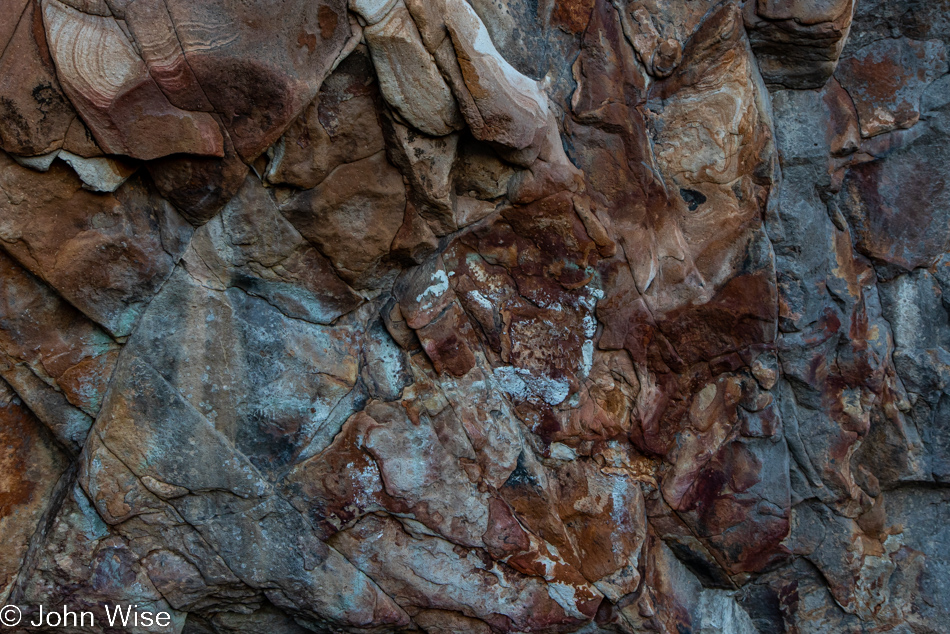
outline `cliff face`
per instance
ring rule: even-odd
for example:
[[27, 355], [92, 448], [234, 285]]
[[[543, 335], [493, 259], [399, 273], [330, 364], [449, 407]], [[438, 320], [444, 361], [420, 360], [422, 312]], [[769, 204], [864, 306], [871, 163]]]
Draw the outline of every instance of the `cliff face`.
[[[205, 0], [0, 0], [0, 539], [0, 602], [22, 606], [25, 623], [40, 605], [93, 611], [97, 626], [54, 631], [214, 634], [299, 634], [305, 632], [925, 633], [946, 631], [950, 618], [950, 303], [950, 5], [947, 0], [551, 0]], [[165, 627], [105, 627], [104, 605], [168, 612]]]

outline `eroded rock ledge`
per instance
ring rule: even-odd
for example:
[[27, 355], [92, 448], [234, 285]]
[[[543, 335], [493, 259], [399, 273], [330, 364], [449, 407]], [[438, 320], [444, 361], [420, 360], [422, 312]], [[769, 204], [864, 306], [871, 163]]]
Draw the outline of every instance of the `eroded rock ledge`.
[[950, 3], [888, 0], [557, 0], [552, 3], [470, 0], [0, 0], [0, 214], [0, 603], [93, 610], [132, 604], [173, 615], [167, 634], [300, 634], [304, 632], [729, 632], [938, 632], [950, 621], [950, 304], [941, 297], [950, 290]]

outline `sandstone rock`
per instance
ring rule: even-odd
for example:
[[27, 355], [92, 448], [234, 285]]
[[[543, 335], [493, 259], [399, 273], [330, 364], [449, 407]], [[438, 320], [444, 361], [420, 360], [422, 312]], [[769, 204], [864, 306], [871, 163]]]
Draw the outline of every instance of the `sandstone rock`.
[[[93, 610], [100, 625], [108, 604], [169, 612], [168, 634], [300, 634], [304, 632], [695, 633], [940, 631], [947, 619], [946, 487], [950, 479], [950, 264], [946, 211], [946, 137], [950, 130], [947, 2], [559, 0], [538, 5], [494, 0], [233, 1], [7, 0], [0, 30], [0, 292], [0, 532], [9, 544], [0, 561], [0, 599], [34, 617], [37, 604]], [[75, 634], [112, 630], [76, 625]]]
[[48, 171], [53, 162], [58, 156], [61, 150], [56, 150], [49, 153], [37, 156], [27, 157], [12, 155], [10, 156], [19, 164], [39, 172], [44, 172]]
[[547, 123], [548, 108], [546, 99], [534, 81], [518, 72], [497, 52], [480, 18], [468, 4], [457, 0], [446, 0], [444, 18], [455, 49], [465, 87], [477, 110], [477, 117], [463, 109], [466, 120], [477, 139], [491, 141], [514, 150], [523, 150], [536, 143], [539, 134]]
[[167, 6], [155, 0], [115, 3], [121, 7], [121, 15], [115, 16], [124, 21], [133, 38], [151, 77], [155, 80], [171, 103], [178, 108], [191, 111], [212, 111], [212, 106], [189, 65]]
[[[616, 467], [596, 468], [595, 463], [587, 461], [568, 461], [558, 471], [559, 511], [580, 559], [580, 573], [588, 579], [613, 603], [636, 591], [640, 584], [639, 564], [646, 535], [646, 521], [642, 495], [638, 481]], [[611, 524], [597, 522], [594, 518], [608, 515], [612, 518]]]
[[847, 50], [855, 51], [884, 36], [892, 37], [896, 35], [892, 28], [896, 27], [897, 33], [905, 37], [918, 40], [946, 40], [950, 27], [945, 11], [946, 5], [940, 2], [905, 7], [901, 3], [879, 0], [869, 0], [857, 4], [855, 11], [854, 24], [846, 45]]
[[[18, 600], [31, 606], [67, 603], [76, 611], [91, 611], [99, 623], [108, 623], [104, 605], [138, 605], [144, 611], [155, 613], [162, 611], [171, 616], [169, 626], [157, 628], [163, 634], [172, 634], [181, 629], [186, 615], [171, 608], [155, 587], [125, 540], [111, 535], [107, 526], [98, 515], [79, 485], [66, 486], [57, 510], [46, 529], [39, 537], [43, 540], [35, 566], [37, 571], [20, 589]], [[130, 623], [128, 631], [141, 634], [156, 628], [135, 627]], [[34, 620], [36, 616], [35, 608], [24, 613], [24, 619]], [[84, 627], [76, 631], [92, 632], [96, 628]]]
[[58, 154], [58, 158], [70, 165], [83, 182], [84, 188], [97, 192], [113, 192], [121, 186], [135, 171], [138, 167], [115, 159], [102, 156], [98, 157], [86, 158], [64, 150]]
[[[18, 20], [9, 20], [4, 22], [4, 24], [0, 33], [0, 42], [4, 47], [8, 44], [14, 33], [18, 24]], [[16, 2], [12, 2], [7, 5], [15, 15], [19, 16], [27, 6], [27, 0], [17, 0]]]
[[364, 34], [370, 49], [380, 82], [380, 91], [389, 104], [413, 127], [431, 136], [443, 136], [461, 127], [462, 119], [449, 88], [440, 74], [435, 61], [426, 49], [411, 17], [408, 10], [402, 2], [397, 2], [384, 18], [364, 29]]
[[[214, 455], [231, 454], [229, 439], [172, 389], [163, 376], [146, 363], [134, 362], [120, 369], [116, 381], [125, 386], [120, 397], [118, 390], [106, 406], [97, 432], [111, 452], [125, 455], [135, 446], [134, 474], [140, 478], [149, 475], [192, 493], [169, 501], [220, 555], [229, 567], [237, 569], [240, 578], [252, 587], [265, 587], [272, 601], [285, 608], [293, 608], [343, 624], [358, 625], [378, 621], [397, 625], [407, 617], [364, 575], [310, 532], [309, 525], [286, 501], [272, 493], [260, 472], [245, 458], [237, 455], [223, 468], [198, 458], [198, 453], [175, 455], [168, 443], [183, 440], [196, 451]], [[244, 539], [250, 529], [260, 535], [282, 535], [298, 547], [278, 558], [254, 545], [258, 540]], [[142, 411], [152, 411], [156, 406], [169, 409], [168, 414], [178, 421], [175, 429], [136, 426]], [[220, 502], [233, 506], [233, 511], [223, 517], [207, 512]], [[109, 477], [109, 472], [95, 474], [98, 478]]]
[[19, 390], [21, 397], [46, 424], [67, 448], [75, 450], [82, 446], [92, 421], [98, 412], [118, 355], [118, 346], [109, 336], [5, 255], [0, 254], [0, 268], [5, 299], [0, 336], [0, 347], [4, 354], [1, 373]]
[[8, 251], [27, 268], [50, 285], [89, 317], [117, 336], [128, 335], [142, 309], [168, 276], [190, 237], [191, 231], [176, 212], [139, 178], [114, 194], [104, 195], [84, 191], [79, 180], [54, 164], [46, 179], [0, 156], [0, 187], [7, 193], [0, 205], [0, 230]]
[[[238, 445], [259, 468], [279, 470], [306, 454], [311, 443], [323, 449], [351, 412], [358, 372], [351, 326], [336, 331], [285, 314], [267, 301], [237, 287], [219, 290], [205, 286], [182, 271], [169, 280], [152, 313], [145, 316], [142, 336], [130, 342], [134, 349], [150, 358], [153, 365], [184, 394], [190, 407], [214, 417], [217, 427]], [[319, 337], [321, 358], [301, 357], [287, 353], [293, 344], [273, 344], [269, 339], [278, 332], [292, 341], [306, 341]], [[224, 335], [242, 338], [240, 349], [222, 348], [213, 341]], [[208, 342], [201, 356], [187, 353], [194, 342]], [[202, 305], [194, 316], [181, 308], [190, 302]], [[204, 376], [214, 380], [214, 387], [202, 385]]]
[[369, 24], [372, 25], [378, 23], [388, 15], [398, 3], [398, 0], [353, 0], [350, 4], [350, 9], [355, 12]]
[[194, 225], [199, 226], [214, 217], [238, 191], [249, 171], [247, 165], [238, 157], [228, 134], [224, 134], [224, 154], [223, 158], [175, 155], [148, 162], [147, 168], [152, 181], [162, 196], [171, 202], [182, 215]]
[[472, 347], [474, 334], [470, 324], [457, 303], [451, 303], [444, 313], [416, 331], [422, 345], [438, 373], [447, 372], [455, 376], [463, 376], [474, 367], [476, 361]]
[[696, 577], [683, 565], [663, 542], [654, 537], [650, 540], [648, 553], [651, 594], [624, 608], [622, 614], [630, 621], [643, 627], [652, 627], [661, 631], [675, 631], [687, 628], [702, 632], [715, 631], [719, 628], [723, 631], [752, 632], [756, 631], [747, 612], [725, 590], [705, 589]]
[[67, 465], [64, 455], [6, 383], [0, 385], [0, 410], [3, 421], [2, 432], [5, 451], [3, 460], [5, 477], [2, 498], [3, 517], [0, 521], [0, 534], [7, 546], [0, 560], [0, 599], [9, 600], [43, 514], [53, 501], [55, 488]]
[[410, 202], [406, 207], [403, 223], [393, 240], [391, 247], [391, 254], [393, 258], [409, 263], [422, 264], [438, 249], [438, 240], [427, 223], [422, 218]]
[[329, 324], [358, 306], [362, 301], [336, 274], [323, 256], [299, 234], [295, 228], [279, 213], [277, 205], [257, 179], [249, 176], [234, 198], [204, 231], [197, 232], [192, 244], [194, 248], [185, 254], [184, 260], [190, 273], [207, 286], [219, 290], [238, 288], [250, 295], [263, 299], [289, 317], [319, 324]]
[[[338, 0], [317, 3], [298, 1], [282, 3], [276, 7], [270, 2], [247, 3], [223, 0], [198, 6], [178, 0], [166, 3], [167, 11], [175, 28], [185, 60], [205, 96], [222, 119], [239, 156], [246, 160], [255, 158], [274, 142], [314, 98], [349, 36], [350, 27], [345, 15], [345, 2]], [[289, 21], [297, 26], [289, 30], [283, 28]]]
[[82, 121], [80, 117], [75, 117], [69, 127], [66, 134], [63, 144], [63, 149], [76, 155], [86, 158], [91, 158], [102, 156], [103, 152], [96, 143], [95, 139], [89, 129]]
[[[460, 548], [458, 553], [445, 541], [430, 535], [411, 524], [406, 528], [397, 520], [370, 516], [348, 531], [339, 534], [333, 541], [347, 556], [386, 580], [387, 591], [406, 597], [407, 603], [455, 612], [504, 627], [538, 629], [549, 627], [576, 625], [585, 619], [585, 614], [579, 610], [592, 611], [581, 597], [558, 596], [557, 587], [547, 592], [540, 581], [499, 565], [487, 566], [472, 552]], [[402, 555], [398, 559], [381, 556], [383, 546]], [[466, 572], [461, 578], [456, 577], [453, 570], [457, 566]], [[378, 533], [377, 540], [368, 541], [359, 537]], [[416, 568], [427, 573], [423, 576], [414, 573]]]
[[386, 149], [377, 114], [379, 96], [377, 83], [373, 81], [367, 84], [367, 76], [372, 74], [372, 68], [366, 48], [361, 48], [350, 54], [325, 81], [318, 96], [294, 122], [277, 144], [265, 178], [274, 185], [285, 184], [307, 190], [318, 185], [339, 165], [364, 159]]
[[11, 32], [6, 36], [0, 34], [2, 46], [0, 57], [0, 146], [7, 153], [28, 156], [41, 155], [62, 147], [67, 131], [76, 117], [75, 111], [60, 86], [46, 42], [40, 3], [31, 0], [26, 2], [6, 2], [3, 9]]
[[[281, 211], [300, 232], [306, 238], [319, 248], [346, 281], [357, 284], [376, 273], [383, 257], [389, 253], [391, 244], [403, 220], [406, 202], [404, 185], [398, 171], [386, 160], [385, 153], [380, 152], [365, 159], [341, 165], [319, 185], [313, 189], [297, 194], [281, 205]], [[359, 236], [360, 249], [354, 249], [352, 240]]]
[[419, 213], [429, 224], [436, 235], [444, 235], [458, 228], [451, 178], [459, 141], [458, 135], [454, 134], [438, 137], [425, 136], [395, 121], [386, 121], [385, 131], [389, 140], [390, 158], [409, 182], [413, 201]]
[[461, 196], [488, 200], [500, 198], [507, 193], [509, 181], [515, 172], [510, 165], [505, 164], [496, 153], [482, 144], [463, 137], [460, 141], [458, 157], [452, 172], [456, 193]]
[[763, 76], [768, 83], [795, 89], [819, 89], [832, 74], [847, 39], [857, 3], [853, 0], [836, 0], [828, 1], [794, 0], [790, 2], [767, 0], [759, 0], [745, 4], [744, 17], [751, 44], [761, 65]]
[[853, 100], [857, 110], [863, 136], [870, 137], [899, 128], [908, 128], [918, 121], [920, 96], [928, 84], [948, 71], [946, 46], [940, 41], [922, 42], [902, 38], [897, 40], [884, 40], [869, 45], [854, 53], [842, 63], [836, 75]]
[[646, 71], [653, 76], [662, 78], [670, 75], [681, 62], [684, 45], [699, 23], [702, 16], [698, 7], [694, 7], [687, 3], [678, 2], [661, 9], [657, 2], [615, 2], [625, 35], [637, 54]]
[[[840, 208], [853, 228], [857, 249], [866, 256], [907, 270], [917, 267], [930, 265], [944, 250], [947, 238], [943, 216], [947, 192], [943, 184], [946, 170], [944, 133], [934, 129], [931, 134], [896, 147], [885, 160], [867, 162], [853, 167], [845, 177], [840, 194]], [[932, 166], [933, 173], [923, 177], [923, 166]], [[895, 223], [897, 216], [902, 219], [900, 226]], [[914, 222], [903, 222], [912, 217]]]
[[401, 276], [394, 285], [394, 294], [400, 308], [400, 314], [409, 327], [417, 330], [427, 325], [442, 314], [452, 302], [455, 296], [451, 288], [445, 266], [441, 257], [437, 257]]
[[175, 153], [189, 153], [221, 156], [223, 152], [221, 133], [215, 120], [206, 113], [184, 111], [171, 104], [152, 77], [132, 42], [111, 15], [95, 15], [84, 13], [57, 0], [44, 0], [43, 15], [52, 56], [56, 63], [60, 82], [100, 145], [107, 153], [122, 154], [141, 159], [151, 159]]
[[[654, 153], [657, 167], [670, 186], [671, 207], [678, 210], [677, 227], [665, 231], [673, 235], [660, 237], [655, 247], [658, 273], [689, 282], [698, 275], [706, 285], [724, 282], [720, 272], [730, 270], [724, 259], [739, 255], [724, 244], [734, 245], [738, 249], [750, 249], [751, 225], [760, 214], [771, 180], [768, 169], [772, 149], [767, 106], [763, 105], [764, 92], [752, 63], [752, 58], [740, 37], [740, 18], [737, 10], [726, 6], [707, 18], [697, 33], [696, 42], [684, 52], [684, 68], [652, 87], [647, 103], [648, 122], [661, 121], [660, 127], [650, 130], [656, 139]], [[694, 99], [704, 102], [702, 125], [693, 123]], [[740, 177], [741, 166], [759, 165], [759, 172]], [[761, 266], [770, 270], [770, 263], [763, 262]], [[708, 251], [715, 251], [717, 256], [710, 257]], [[700, 79], [703, 67], [707, 73]]]
[[270, 632], [274, 634], [303, 634], [309, 631], [298, 624], [292, 619], [274, 608], [264, 608], [249, 614], [242, 614], [230, 612], [220, 613], [212, 618], [206, 629], [200, 629], [195, 619], [194, 630], [187, 629], [192, 622], [187, 622], [185, 632], [225, 632], [230, 633], [263, 632]]

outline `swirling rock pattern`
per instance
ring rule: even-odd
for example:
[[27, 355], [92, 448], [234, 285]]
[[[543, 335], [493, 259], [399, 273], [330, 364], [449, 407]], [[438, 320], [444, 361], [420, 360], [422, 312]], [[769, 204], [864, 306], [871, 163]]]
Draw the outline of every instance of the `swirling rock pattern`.
[[950, 4], [889, 0], [558, 0], [542, 4], [478, 0], [0, 0], [0, 199], [0, 599], [32, 616], [39, 605], [94, 611], [99, 625], [67, 631], [106, 633], [104, 607], [133, 605], [171, 615], [166, 627], [122, 627], [133, 634], [300, 634], [304, 632], [864, 633], [945, 631], [950, 617], [950, 302], [950, 66]]

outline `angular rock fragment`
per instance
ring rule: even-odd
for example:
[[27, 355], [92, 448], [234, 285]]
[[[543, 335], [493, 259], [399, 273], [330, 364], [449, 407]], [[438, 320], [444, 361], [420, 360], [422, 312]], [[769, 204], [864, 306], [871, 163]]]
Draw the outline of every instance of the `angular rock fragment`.
[[[374, 276], [382, 273], [383, 259], [389, 252], [393, 240], [402, 223], [406, 204], [405, 189], [399, 172], [387, 161], [385, 153], [380, 152], [367, 158], [338, 166], [318, 187], [297, 194], [281, 204], [281, 211], [300, 233], [321, 250], [344, 280], [352, 284], [368, 284]], [[355, 248], [355, 240], [359, 240], [359, 248]]]
[[0, 121], [0, 147], [8, 153], [25, 156], [36, 156], [51, 152], [61, 147], [76, 113], [60, 86], [47, 44], [40, 3], [34, 0], [23, 2], [5, 2], [3, 8], [6, 23], [11, 30], [7, 38], [0, 34]]
[[50, 52], [56, 63], [57, 73], [64, 90], [105, 152], [146, 160], [177, 153], [222, 156], [223, 142], [217, 122], [207, 113], [185, 111], [172, 105], [151, 75], [133, 43], [111, 15], [96, 15], [82, 12], [57, 0], [44, 0], [42, 5]]
[[230, 200], [243, 184], [249, 168], [237, 155], [229, 136], [224, 134], [224, 154], [223, 158], [175, 155], [147, 162], [147, 170], [157, 190], [192, 224], [199, 226], [214, 217]]
[[468, 95], [459, 99], [471, 98], [477, 110], [477, 118], [463, 109], [468, 124], [476, 138], [494, 142], [513, 150], [523, 150], [537, 143], [539, 135], [546, 125], [548, 111], [547, 100], [534, 81], [515, 70], [498, 52], [494, 46], [481, 19], [467, 3], [456, 0], [446, 0], [443, 18], [456, 52], [461, 73]]
[[426, 221], [436, 235], [444, 235], [458, 228], [456, 217], [456, 203], [453, 197], [451, 178], [459, 141], [458, 135], [454, 134], [437, 137], [425, 136], [393, 120], [384, 127], [388, 138], [389, 156], [409, 182], [413, 201], [418, 212]]
[[[169, 0], [165, 5], [187, 65], [213, 109], [221, 118], [240, 157], [247, 161], [253, 160], [275, 141], [314, 98], [343, 48], [351, 32], [343, 0], [313, 2], [298, 0], [276, 4], [260, 0], [250, 3], [233, 0], [219, 0], [198, 5], [182, 0]], [[179, 90], [177, 74], [173, 73], [159, 82]], [[191, 100], [200, 96], [188, 91]]]
[[137, 166], [128, 164], [115, 159], [101, 156], [90, 158], [79, 156], [64, 150], [58, 154], [58, 158], [70, 165], [83, 182], [85, 188], [97, 192], [113, 192], [121, 186], [135, 171]]
[[746, 3], [743, 14], [751, 45], [759, 61], [763, 76], [768, 83], [795, 89], [820, 88], [833, 73], [848, 36], [857, 3], [853, 0], [835, 0], [829, 1], [795, 0], [788, 2], [769, 0], [757, 0]]
[[407, 203], [403, 223], [393, 240], [391, 247], [391, 256], [398, 261], [419, 264], [423, 263], [438, 249], [438, 240], [430, 227], [422, 218], [411, 203]]
[[893, 130], [907, 128], [915, 124], [920, 117], [919, 108], [920, 97], [927, 85], [948, 71], [946, 46], [938, 41], [921, 42], [901, 38], [875, 42], [855, 52], [840, 64], [836, 76], [853, 101], [857, 110], [863, 136], [870, 137]]
[[461, 128], [462, 119], [450, 90], [441, 75], [433, 58], [425, 48], [407, 8], [402, 2], [398, 2], [380, 21], [367, 26], [364, 30], [364, 35], [369, 46], [380, 83], [380, 91], [389, 104], [413, 127], [430, 136], [443, 136]]
[[83, 445], [93, 417], [98, 413], [118, 355], [119, 346], [102, 330], [11, 260], [8, 256], [0, 253], [0, 278], [5, 299], [4, 308], [0, 313], [0, 349], [3, 353], [1, 374], [19, 390], [21, 397], [50, 428], [65, 447], [74, 451]]
[[68, 129], [63, 144], [63, 149], [71, 153], [84, 158], [91, 158], [98, 157], [104, 154], [97, 144], [89, 129], [83, 122], [81, 118], [77, 116], [73, 120]]
[[386, 149], [377, 114], [379, 97], [378, 82], [366, 78], [372, 75], [372, 66], [366, 47], [360, 47], [350, 54], [324, 82], [317, 97], [295, 121], [276, 145], [266, 176], [267, 181], [276, 185], [284, 184], [307, 190], [318, 185], [339, 165], [361, 160]]
[[7, 601], [10, 597], [45, 509], [53, 502], [56, 486], [66, 467], [65, 456], [43, 429], [41, 424], [32, 414], [6, 383], [0, 383], [0, 416], [2, 420], [1, 432], [4, 446], [3, 470], [4, 476], [0, 505], [3, 511], [0, 521], [0, 533], [6, 547], [0, 558], [0, 599]]
[[47, 174], [41, 175], [18, 165], [5, 156], [0, 156], [0, 188], [5, 194], [0, 200], [0, 238], [11, 255], [90, 318], [116, 336], [125, 336], [130, 333], [138, 316], [171, 272], [191, 236], [192, 230], [172, 207], [158, 197], [146, 181], [136, 178], [112, 194], [96, 194], [83, 189], [81, 181], [64, 166], [55, 163]]

